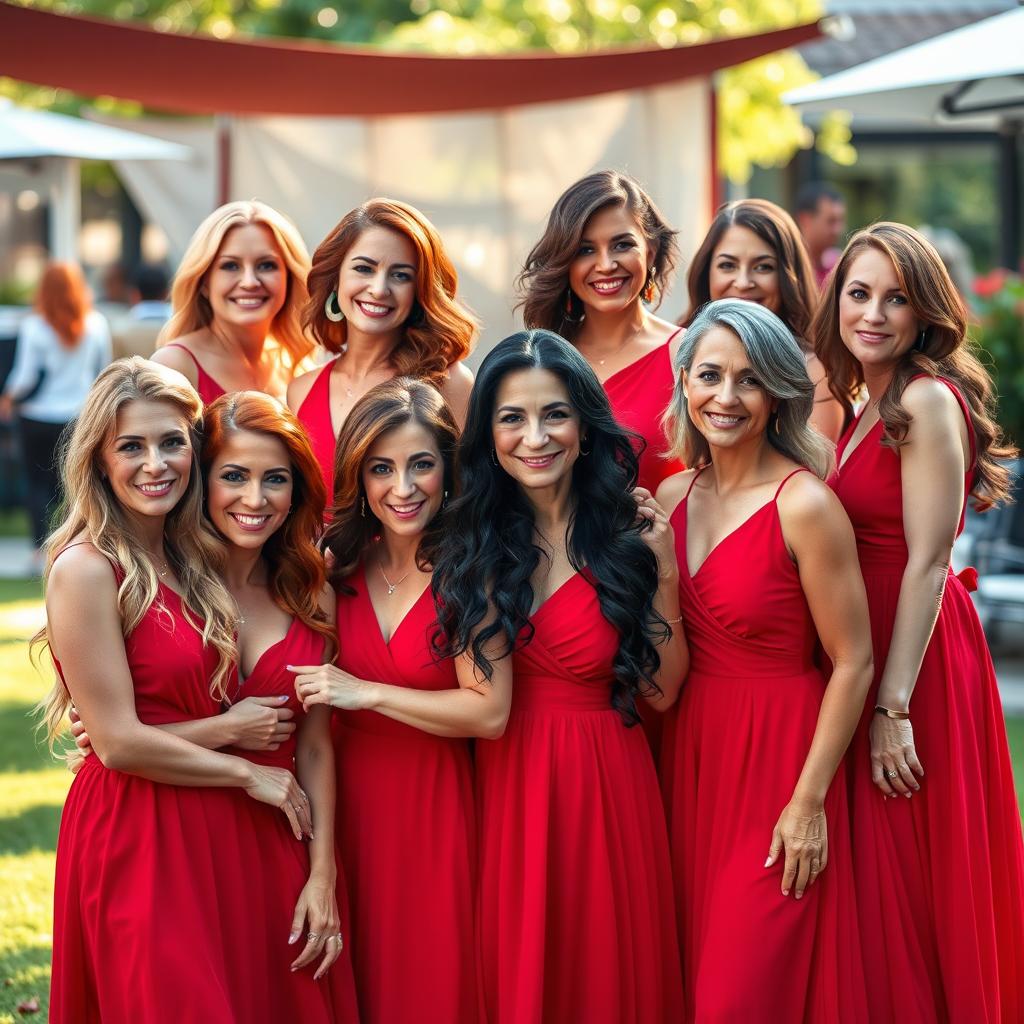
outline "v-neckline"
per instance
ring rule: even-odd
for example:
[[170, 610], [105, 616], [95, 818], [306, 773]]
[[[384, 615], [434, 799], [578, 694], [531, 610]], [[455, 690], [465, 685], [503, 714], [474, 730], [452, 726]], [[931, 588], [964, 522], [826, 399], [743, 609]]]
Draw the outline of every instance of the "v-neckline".
[[570, 583], [583, 575], [582, 571], [575, 571], [568, 577], [553, 591], [548, 596], [535, 610], [531, 611], [529, 618], [532, 621], [557, 597], [563, 592]]
[[[850, 448], [848, 443], [843, 450], [841, 460], [836, 466], [836, 474], [840, 475], [846, 469], [850, 462], [865, 444], [871, 435], [882, 421], [880, 417], [863, 435], [854, 447]], [[851, 440], [869, 405], [865, 405], [857, 415], [851, 427], [849, 436]]]
[[252, 669], [246, 676], [242, 677], [241, 657], [239, 653], [239, 660], [237, 666], [237, 672], [240, 688], [247, 684], [256, 673], [263, 661], [271, 651], [278, 647], [286, 641], [291, 634], [298, 620], [298, 617], [293, 617], [284, 635], [261, 652], [254, 663]]
[[399, 619], [388, 638], [385, 638], [383, 627], [368, 584], [365, 563], [362, 567], [362, 587], [372, 615], [376, 624], [378, 635], [385, 647], [389, 649], [394, 639], [431, 588], [430, 578], [404, 615]]
[[695, 581], [708, 563], [721, 547], [766, 510], [775, 505], [777, 501], [777, 494], [767, 502], [763, 504], [714, 544], [705, 556], [696, 570], [691, 572], [687, 550], [689, 528], [688, 515], [688, 509], [689, 493], [683, 500], [678, 507], [683, 509], [683, 523], [684, 527], [683, 542], [683, 552], [687, 575], [691, 581]]

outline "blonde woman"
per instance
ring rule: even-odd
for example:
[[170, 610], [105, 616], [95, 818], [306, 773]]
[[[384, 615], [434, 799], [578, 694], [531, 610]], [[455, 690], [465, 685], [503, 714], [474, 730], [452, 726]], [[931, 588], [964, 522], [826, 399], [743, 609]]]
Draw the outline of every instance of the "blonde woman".
[[295, 226], [273, 208], [255, 200], [231, 202], [210, 213], [193, 235], [172, 285], [172, 316], [160, 333], [154, 360], [183, 373], [207, 405], [222, 394], [245, 390], [258, 390], [282, 398], [292, 377], [313, 346], [300, 325], [300, 312], [307, 300], [308, 252]]
[[47, 547], [46, 588], [47, 625], [35, 639], [47, 645], [60, 675], [42, 710], [52, 739], [74, 700], [93, 748], [75, 777], [63, 812], [57, 849], [51, 1019], [56, 1024], [87, 1021], [161, 1023], [170, 1020], [254, 1020], [244, 1009], [258, 999], [251, 974], [249, 945], [259, 942], [259, 902], [222, 901], [221, 892], [258, 850], [243, 848], [232, 822], [233, 788], [284, 812], [297, 843], [311, 831], [309, 802], [290, 771], [205, 749], [156, 726], [217, 713], [233, 676], [237, 611], [226, 589], [207, 568], [223, 563], [222, 548], [202, 519], [196, 438], [202, 405], [181, 374], [137, 357], [114, 363], [100, 375], [87, 398], [64, 453], [65, 512]]

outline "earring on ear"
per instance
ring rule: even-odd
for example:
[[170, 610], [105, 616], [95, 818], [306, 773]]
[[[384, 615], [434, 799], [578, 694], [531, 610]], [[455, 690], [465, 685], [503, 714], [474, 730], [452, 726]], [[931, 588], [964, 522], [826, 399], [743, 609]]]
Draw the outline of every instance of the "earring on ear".
[[654, 275], [654, 267], [651, 267], [645, 284], [641, 294], [643, 301], [649, 304], [653, 301], [655, 290], [653, 277]]
[[776, 411], [774, 415], [774, 423], [773, 425], [774, 431], [777, 435], [781, 433], [780, 424], [780, 420], [779, 413]]
[[922, 329], [915, 340], [913, 347], [915, 351], [923, 351], [924, 349], [927, 337], [927, 329]]
[[592, 446], [590, 449], [584, 449], [583, 444], [587, 439], [586, 436], [582, 436], [579, 448], [580, 456], [584, 457], [590, 454], [592, 450]]
[[567, 287], [566, 294], [565, 309], [563, 319], [565, 322], [576, 325], [582, 323], [585, 318], [585, 311], [581, 308], [579, 312], [576, 312], [574, 302], [574, 294], [571, 287]]
[[443, 495], [441, 507], [444, 508], [447, 506], [449, 492], [446, 490], [444, 490]]
[[496, 455], [496, 449], [492, 447], [491, 456], [491, 460], [494, 466], [499, 466], [499, 462]]
[[361, 509], [360, 513], [361, 517], [366, 518], [366, 501], [365, 497], [360, 498], [361, 504]]
[[346, 318], [338, 305], [338, 299], [336, 289], [330, 293], [325, 301], [324, 308], [324, 313], [328, 320], [335, 323], [343, 321]]

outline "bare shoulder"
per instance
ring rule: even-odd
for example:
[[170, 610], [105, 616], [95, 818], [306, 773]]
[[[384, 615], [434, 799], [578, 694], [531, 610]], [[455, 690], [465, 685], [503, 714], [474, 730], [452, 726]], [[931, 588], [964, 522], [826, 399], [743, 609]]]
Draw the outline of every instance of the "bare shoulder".
[[111, 607], [116, 608], [118, 586], [110, 562], [90, 542], [73, 544], [59, 554], [53, 563], [46, 583], [46, 604], [48, 611], [73, 605], [76, 615], [83, 619], [93, 617], [96, 611]]
[[906, 387], [901, 396], [901, 403], [915, 420], [919, 418], [925, 421], [946, 420], [953, 422], [962, 418], [961, 410], [956, 398], [948, 386], [939, 380], [924, 376], [912, 380]]
[[189, 353], [181, 340], [175, 340], [172, 344], [168, 343], [158, 348], [150, 358], [154, 362], [175, 370], [183, 374], [194, 387], [197, 382], [198, 376], [194, 359]]
[[447, 396], [467, 396], [472, 388], [474, 381], [474, 375], [464, 362], [460, 361], [449, 365], [442, 391]]
[[673, 325], [677, 332], [670, 338], [669, 345], [669, 354], [674, 367], [678, 352], [685, 338], [686, 332], [686, 328], [681, 328], [677, 325]]
[[659, 485], [654, 498], [670, 518], [687, 492], [697, 472], [696, 470], [690, 469], [672, 475], [664, 479]]
[[807, 529], [814, 529], [837, 516], [846, 519], [846, 513], [832, 489], [811, 471], [795, 473], [784, 485], [777, 499], [780, 520], [785, 531], [791, 530], [797, 532]]
[[318, 604], [328, 623], [332, 624], [336, 623], [337, 596], [332, 586], [328, 582], [322, 590], [318, 600]]
[[302, 404], [305, 400], [317, 378], [324, 368], [320, 366], [305, 372], [294, 378], [288, 385], [286, 395], [286, 404], [293, 413], [297, 413]]

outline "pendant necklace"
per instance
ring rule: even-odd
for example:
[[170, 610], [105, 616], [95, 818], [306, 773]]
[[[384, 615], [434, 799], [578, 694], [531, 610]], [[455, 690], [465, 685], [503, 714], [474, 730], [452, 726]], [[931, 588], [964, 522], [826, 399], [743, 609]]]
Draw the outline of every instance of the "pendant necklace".
[[397, 587], [401, 585], [408, 577], [412, 571], [411, 569], [404, 574], [400, 579], [393, 583], [388, 578], [384, 571], [382, 561], [378, 558], [378, 568], [384, 580], [387, 587], [387, 592], [388, 596], [393, 595]]

